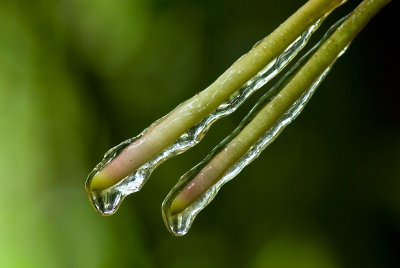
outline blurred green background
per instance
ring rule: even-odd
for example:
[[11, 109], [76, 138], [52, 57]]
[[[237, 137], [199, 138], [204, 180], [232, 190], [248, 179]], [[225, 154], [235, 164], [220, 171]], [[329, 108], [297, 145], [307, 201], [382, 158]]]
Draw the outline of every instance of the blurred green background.
[[[216, 123], [202, 142], [192, 150], [161, 165], [141, 191], [128, 197], [114, 216], [102, 217], [93, 211], [84, 190], [85, 177], [101, 159], [105, 151], [122, 141], [135, 135], [183, 101], [205, 88], [256, 42], [272, 31], [306, 1], [302, 0], [260, 1], [216, 0], [113, 0], [0, 0], [0, 176], [2, 184], [0, 191], [0, 267], [269, 267], [273, 268], [400, 267], [400, 92], [399, 46], [395, 39], [400, 29], [400, 1], [393, 1], [372, 20], [336, 64], [304, 111], [258, 159], [222, 189], [215, 200], [197, 218], [190, 232], [185, 237], [175, 237], [168, 233], [161, 218], [160, 204], [180, 176], [204, 158], [209, 151], [238, 124], [267, 86], [254, 96], [233, 115]], [[306, 48], [311, 47], [331, 24], [352, 10], [360, 1], [350, 1], [329, 16]]]

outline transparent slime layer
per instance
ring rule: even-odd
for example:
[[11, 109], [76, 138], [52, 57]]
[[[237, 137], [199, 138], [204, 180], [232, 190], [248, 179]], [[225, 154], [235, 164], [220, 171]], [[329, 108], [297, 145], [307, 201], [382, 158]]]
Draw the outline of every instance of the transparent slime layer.
[[[330, 36], [341, 24], [347, 17], [345, 17], [330, 28], [330, 29], [316, 46], [312, 49], [301, 59], [292, 68], [274, 87], [263, 96], [234, 132], [230, 135], [213, 150], [203, 161], [183, 175], [175, 186], [170, 192], [162, 204], [162, 215], [168, 230], [173, 234], [179, 236], [186, 234], [189, 230], [197, 214], [209, 204], [214, 198], [222, 186], [239, 174], [241, 170], [259, 156], [262, 151], [271, 143], [272, 143], [288, 124], [292, 122], [300, 113], [308, 102], [319, 85], [329, 72], [333, 64], [326, 68], [310, 87], [260, 139], [249, 149], [247, 153], [226, 172], [220, 180], [209, 189], [193, 203], [184, 210], [176, 214], [171, 214], [171, 204], [180, 193], [213, 158], [226, 147], [229, 142], [234, 139], [243, 128], [250, 123], [253, 118], [271, 101], [277, 96], [282, 89], [287, 85], [311, 56]], [[348, 46], [337, 56], [337, 58], [341, 56], [346, 50]]]
[[[229, 97], [227, 101], [221, 104], [216, 110], [206, 117], [196, 125], [192, 127], [182, 134], [180, 138], [154, 158], [120, 181], [113, 186], [104, 190], [98, 191], [93, 191], [90, 187], [93, 177], [115, 158], [128, 146], [133, 142], [144, 135], [153, 126], [162, 121], [165, 116], [155, 122], [136, 137], [127, 140], [106, 152], [103, 159], [93, 170], [88, 176], [85, 185], [91, 203], [96, 211], [103, 215], [111, 215], [116, 212], [125, 197], [130, 194], [139, 191], [156, 168], [165, 161], [175, 156], [184, 152], [198, 144], [207, 132], [211, 125], [219, 119], [232, 113], [253, 93], [269, 81], [287, 65], [307, 43], [311, 36], [324, 20], [325, 16], [311, 26], [288, 47], [280, 56], [276, 58], [266, 66], [255, 76]], [[257, 42], [254, 47], [255, 47], [261, 42]]]

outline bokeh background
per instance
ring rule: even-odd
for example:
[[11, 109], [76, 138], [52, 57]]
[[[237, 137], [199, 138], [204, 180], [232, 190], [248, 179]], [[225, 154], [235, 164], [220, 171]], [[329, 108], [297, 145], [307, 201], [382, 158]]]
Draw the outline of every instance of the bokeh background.
[[[122, 141], [133, 136], [191, 96], [205, 88], [256, 42], [272, 31], [306, 1], [302, 0], [261, 1], [215, 0], [113, 0], [0, 0], [0, 202], [0, 267], [226, 267], [275, 268], [400, 267], [400, 72], [397, 36], [400, 30], [400, 1], [393, 1], [372, 20], [339, 60], [303, 112], [260, 157], [221, 190], [217, 197], [197, 218], [189, 233], [183, 237], [175, 237], [168, 233], [161, 218], [160, 204], [180, 176], [204, 158], [209, 151], [239, 123], [268, 85], [255, 95], [233, 115], [216, 123], [202, 142], [192, 150], [161, 165], [141, 191], [128, 197], [115, 215], [104, 218], [93, 211], [84, 190], [85, 177], [101, 159], [105, 151]], [[331, 14], [306, 47], [310, 48], [334, 22], [355, 8], [360, 0], [351, 0]]]

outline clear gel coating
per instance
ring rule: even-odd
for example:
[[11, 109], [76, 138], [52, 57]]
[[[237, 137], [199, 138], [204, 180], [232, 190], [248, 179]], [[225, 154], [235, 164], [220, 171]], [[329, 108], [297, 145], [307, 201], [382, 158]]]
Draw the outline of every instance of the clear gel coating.
[[324, 20], [325, 16], [311, 26], [300, 36], [279, 56], [266, 66], [255, 76], [234, 93], [212, 113], [196, 125], [192, 127], [182, 134], [180, 138], [154, 158], [114, 185], [104, 190], [96, 191], [91, 189], [90, 185], [94, 176], [103, 169], [106, 165], [112, 161], [128, 146], [133, 142], [143, 136], [153, 126], [162, 121], [164, 117], [158, 120], [136, 137], [127, 140], [106, 152], [103, 159], [93, 170], [88, 176], [85, 186], [90, 201], [96, 211], [103, 215], [111, 215], [116, 212], [125, 197], [130, 194], [139, 191], [156, 168], [165, 161], [175, 156], [184, 152], [198, 144], [207, 132], [211, 125], [219, 119], [232, 113], [253, 93], [269, 81], [285, 67], [298, 53], [305, 45], [316, 30]]
[[[289, 83], [297, 72], [307, 61], [311, 56], [330, 36], [341, 24], [347, 17], [345, 17], [334, 25], [330, 29], [316, 46], [311, 50], [301, 59], [292, 68], [272, 89], [263, 96], [234, 132], [230, 135], [207, 156], [204, 160], [181, 177], [177, 184], [170, 192], [162, 204], [162, 212], [163, 218], [168, 230], [173, 234], [179, 236], [186, 234], [189, 230], [197, 214], [209, 204], [214, 198], [222, 186], [240, 173], [242, 169], [256, 159], [265, 148], [276, 139], [286, 126], [294, 120], [298, 116], [310, 99], [317, 88], [329, 72], [334, 62], [320, 74], [315, 81], [285, 113], [247, 152], [242, 158], [231, 167], [228, 170], [219, 181], [210, 188], [193, 203], [180, 213], [174, 214], [171, 213], [171, 204], [180, 193], [213, 158], [248, 124], [258, 113], [262, 109]], [[340, 57], [346, 50], [348, 46], [346, 46], [341, 53], [338, 54], [336, 58]]]

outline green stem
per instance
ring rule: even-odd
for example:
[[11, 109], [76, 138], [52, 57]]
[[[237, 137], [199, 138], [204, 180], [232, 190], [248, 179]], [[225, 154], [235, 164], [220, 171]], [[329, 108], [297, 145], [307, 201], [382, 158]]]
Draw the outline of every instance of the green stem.
[[206, 89], [180, 105], [158, 123], [151, 126], [147, 132], [140, 138], [127, 147], [114, 159], [92, 178], [90, 189], [97, 191], [102, 190], [112, 186], [152, 159], [159, 154], [176, 140], [187, 130], [198, 123], [212, 112], [232, 94], [280, 54], [305, 31], [318, 20], [326, 16], [334, 9], [348, 0], [310, 0], [272, 33], [250, 51], [238, 60], [212, 84]]
[[263, 108], [246, 127], [221, 150], [190, 182], [176, 197], [171, 204], [170, 210], [171, 214], [177, 214], [183, 211], [202, 195], [219, 180], [221, 179], [228, 169], [244, 156], [249, 150], [264, 134], [269, 129], [275, 124], [303, 93], [307, 91], [327, 68], [332, 65], [338, 56], [381, 8], [387, 4], [391, 0], [365, 0], [357, 7], [343, 23], [322, 45], [312, 56], [296, 74], [293, 78], [272, 101]]

